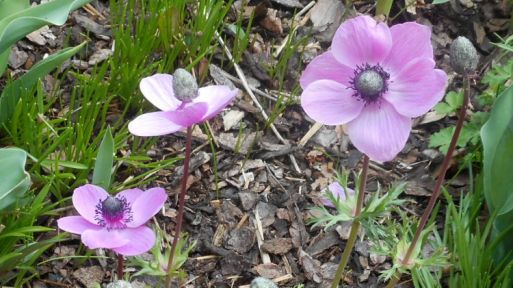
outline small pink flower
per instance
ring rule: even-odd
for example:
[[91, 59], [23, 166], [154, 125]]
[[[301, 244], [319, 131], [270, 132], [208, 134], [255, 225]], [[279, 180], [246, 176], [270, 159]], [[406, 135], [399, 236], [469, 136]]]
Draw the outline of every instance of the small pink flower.
[[110, 249], [121, 255], [130, 256], [141, 254], [151, 249], [155, 243], [155, 232], [145, 225], [162, 207], [167, 198], [165, 190], [161, 188], [154, 188], [144, 191], [137, 189], [130, 189], [122, 191], [115, 196], [110, 196], [103, 188], [93, 185], [87, 184], [75, 189], [72, 198], [73, 205], [81, 216], [71, 216], [60, 218], [57, 222], [60, 229], [72, 233], [81, 235], [82, 242], [90, 249], [103, 248]]
[[[326, 190], [329, 190], [335, 198], [339, 198], [341, 202], [347, 200], [346, 197], [345, 189], [337, 182], [332, 182], [334, 183], [330, 184]], [[326, 197], [321, 195], [320, 200], [324, 206], [330, 207], [334, 208], [335, 207], [333, 202]], [[354, 196], [354, 190], [347, 188], [347, 194], [350, 196]]]
[[318, 122], [329, 125], [346, 124], [348, 134], [354, 146], [375, 161], [391, 161], [403, 148], [411, 130], [411, 118], [420, 116], [428, 111], [443, 98], [448, 76], [442, 70], [436, 69], [431, 42], [431, 31], [429, 27], [412, 22], [395, 25], [389, 28], [386, 24], [377, 22], [369, 16], [359, 16], [343, 23], [337, 30], [333, 40], [331, 50], [319, 55], [307, 66], [300, 79], [300, 83], [304, 91], [301, 96], [301, 104], [308, 115]]
[[[167, 74], [158, 74], [142, 79], [140, 83], [140, 89], [146, 99], [162, 111], [143, 114], [139, 116], [128, 124], [128, 128], [131, 133], [138, 136], [156, 136], [170, 134], [190, 126], [210, 119], [215, 116], [234, 99], [238, 93], [237, 89], [231, 90], [228, 86], [216, 85], [203, 87], [198, 89], [196, 85], [192, 91], [187, 89], [190, 82], [180, 83], [184, 81], [176, 81], [176, 73], [184, 69], [178, 69], [174, 76]], [[185, 91], [181, 97], [177, 95], [177, 89]]]

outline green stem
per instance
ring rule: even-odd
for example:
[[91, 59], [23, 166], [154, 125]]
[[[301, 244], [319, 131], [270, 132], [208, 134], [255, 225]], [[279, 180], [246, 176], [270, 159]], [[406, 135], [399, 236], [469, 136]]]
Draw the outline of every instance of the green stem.
[[[470, 77], [466, 75], [464, 77], [465, 86], [464, 84], [464, 101], [459, 113], [458, 120], [446, 155], [442, 164], [441, 172], [435, 184], [435, 187], [427, 206], [423, 213], [413, 239], [402, 261], [402, 265], [408, 263], [412, 254], [428, 221], [440, 194], [445, 178], [446, 173], [449, 167], [454, 151], [455, 151], [457, 142], [463, 127], [470, 96]], [[396, 279], [396, 284], [401, 275], [397, 273], [391, 281], [392, 282]], [[393, 283], [389, 283], [388, 287], [395, 287], [390, 285]]]
[[363, 166], [359, 184], [358, 195], [355, 213], [353, 222], [351, 226], [350, 235], [345, 247], [332, 284], [331, 288], [336, 288], [338, 287], [343, 274], [345, 268], [349, 260], [350, 255], [353, 248], [355, 244], [360, 226], [360, 222], [357, 218], [360, 214], [363, 206], [367, 174], [369, 163], [369, 158], [366, 154], [364, 156]]
[[389, 288], [394, 288], [398, 283], [400, 279], [400, 274], [397, 274], [393, 276], [390, 281], [386, 287]]
[[185, 202], [185, 198], [187, 185], [187, 181], [189, 174], [189, 165], [191, 153], [192, 131], [192, 126], [187, 128], [187, 131], [185, 153], [183, 173], [180, 192], [179, 197], [179, 206], [177, 218], [177, 223], [176, 223], [172, 246], [169, 259], [168, 260], [167, 272], [165, 283], [165, 287], [171, 287], [171, 282], [173, 267], [173, 260], [179, 237], [180, 237], [182, 226], [184, 210]]
[[378, 16], [383, 15], [388, 19], [390, 13], [391, 7], [393, 3], [393, 0], [377, 0], [376, 9], [375, 15]]

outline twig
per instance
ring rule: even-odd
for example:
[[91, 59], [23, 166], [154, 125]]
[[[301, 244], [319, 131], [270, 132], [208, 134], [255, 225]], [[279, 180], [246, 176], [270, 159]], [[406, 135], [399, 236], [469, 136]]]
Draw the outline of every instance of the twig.
[[303, 147], [310, 139], [310, 138], [314, 136], [317, 131], [321, 128], [322, 128], [323, 124], [316, 122], [301, 139], [298, 144], [299, 147]]
[[[265, 121], [269, 121], [269, 117], [249, 86], [249, 85], [243, 72], [239, 65], [236, 63], [230, 51], [218, 33], [216, 31], [216, 36], [219, 42], [224, 49], [227, 56], [232, 64], [233, 64], [237, 74], [241, 81], [243, 86], [257, 107], [260, 111], [265, 120]], [[287, 140], [283, 138], [273, 123], [269, 123], [271, 129], [277, 138], [284, 144], [289, 144]], [[301, 173], [301, 169], [299, 167], [295, 158], [292, 154], [289, 154], [289, 157], [297, 173]]]
[[255, 222], [254, 224], [257, 229], [256, 230], [258, 247], [260, 252], [263, 264], [266, 264], [271, 263], [270, 255], [260, 249], [263, 244], [264, 239], [262, 223], [261, 223], [259, 214], [257, 209], [255, 209]]

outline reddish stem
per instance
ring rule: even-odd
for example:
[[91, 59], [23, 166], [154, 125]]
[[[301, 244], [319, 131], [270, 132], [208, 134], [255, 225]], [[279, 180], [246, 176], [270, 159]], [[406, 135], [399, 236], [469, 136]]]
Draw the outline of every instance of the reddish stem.
[[181, 187], [179, 197], [179, 206], [177, 218], [171, 251], [170, 256], [168, 262], [168, 267], [167, 269], [168, 273], [166, 277], [166, 282], [165, 287], [171, 287], [171, 280], [172, 276], [171, 274], [175, 252], [180, 234], [181, 234], [183, 218], [185, 202], [185, 198], [187, 187], [187, 181], [189, 174], [189, 165], [191, 152], [192, 132], [192, 126], [187, 128], [186, 142], [184, 163], [183, 174], [181, 183]]
[[440, 194], [442, 186], [444, 182], [446, 173], [449, 167], [460, 134], [463, 126], [470, 97], [470, 78], [465, 75], [464, 82], [465, 80], [464, 95], [464, 101], [459, 113], [459, 118], [448, 149], [442, 165], [441, 172], [436, 182], [434, 190], [427, 207], [424, 212], [417, 228], [413, 239], [402, 262], [403, 264], [407, 264], [420, 237], [421, 233], [424, 229]]
[[124, 260], [124, 259], [122, 255], [121, 254], [117, 254], [117, 276], [118, 280], [123, 280]]

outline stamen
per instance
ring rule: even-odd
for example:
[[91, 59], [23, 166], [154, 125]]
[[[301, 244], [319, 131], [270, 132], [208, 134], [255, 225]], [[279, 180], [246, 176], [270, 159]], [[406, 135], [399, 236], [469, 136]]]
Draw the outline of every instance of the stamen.
[[125, 197], [116, 197], [108, 196], [105, 200], [101, 201], [96, 205], [95, 214], [95, 219], [100, 226], [107, 228], [107, 230], [118, 229], [122, 229], [126, 228], [126, 223], [132, 222], [133, 218], [131, 208], [127, 201]]
[[387, 81], [390, 77], [389, 75], [379, 64], [372, 66], [366, 64], [361, 66], [357, 66], [354, 72], [354, 77], [350, 80], [351, 87], [348, 87], [355, 91], [353, 96], [358, 98], [358, 100], [362, 100], [366, 102], [365, 104], [373, 103], [379, 100], [384, 93], [388, 90], [388, 85]]

